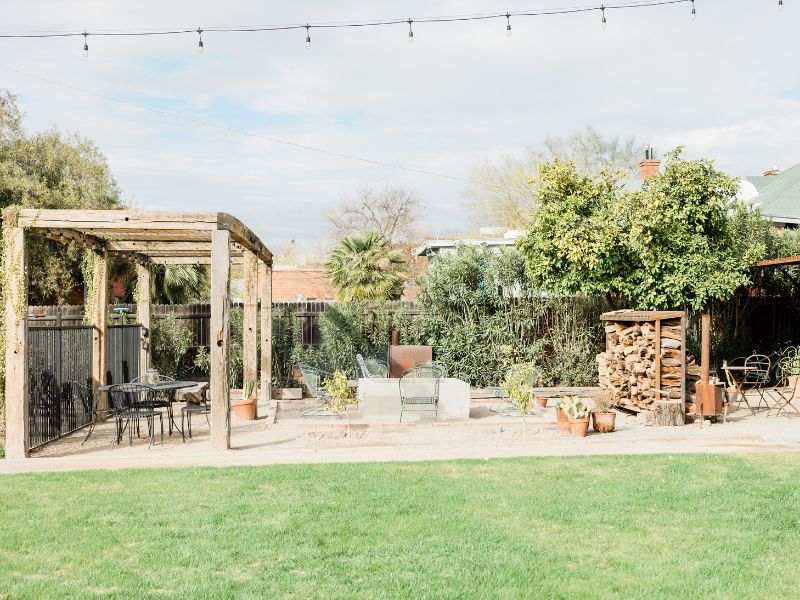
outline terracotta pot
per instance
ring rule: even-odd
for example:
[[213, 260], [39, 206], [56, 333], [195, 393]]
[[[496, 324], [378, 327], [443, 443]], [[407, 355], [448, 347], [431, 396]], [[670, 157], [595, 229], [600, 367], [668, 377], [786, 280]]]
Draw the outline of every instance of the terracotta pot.
[[538, 406], [542, 408], [547, 408], [548, 398], [544, 397], [536, 397], [536, 402]]
[[565, 412], [560, 407], [556, 407], [555, 411], [556, 415], [556, 424], [559, 431], [568, 432], [570, 429], [569, 419]]
[[616, 412], [592, 412], [592, 424], [594, 431], [601, 433], [607, 433], [615, 431], [615, 422]]
[[569, 419], [568, 424], [569, 429], [572, 434], [580, 437], [584, 437], [587, 435], [589, 426], [589, 419], [588, 417], [584, 419], [575, 420]]
[[255, 400], [240, 400], [231, 402], [231, 407], [237, 419], [243, 421], [254, 420], [256, 413], [256, 404]]

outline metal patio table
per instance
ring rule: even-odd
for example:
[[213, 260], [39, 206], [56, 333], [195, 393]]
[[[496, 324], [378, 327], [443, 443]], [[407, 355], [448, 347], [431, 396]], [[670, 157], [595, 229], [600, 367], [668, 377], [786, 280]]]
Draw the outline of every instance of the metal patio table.
[[[201, 382], [193, 381], [163, 381], [151, 384], [139, 383], [138, 384], [151, 390], [156, 393], [160, 392], [165, 393], [168, 403], [168, 421], [169, 435], [172, 435], [173, 425], [177, 431], [182, 431], [175, 420], [172, 405], [175, 401], [176, 392], [181, 389], [185, 389], [197, 386]], [[94, 400], [95, 414], [99, 412], [97, 408], [99, 405], [98, 401], [101, 393], [107, 393], [116, 384], [97, 387]], [[90, 424], [90, 428], [83, 443], [88, 440], [93, 431], [94, 425], [94, 418]], [[111, 412], [111, 409], [106, 409], [106, 413]]]

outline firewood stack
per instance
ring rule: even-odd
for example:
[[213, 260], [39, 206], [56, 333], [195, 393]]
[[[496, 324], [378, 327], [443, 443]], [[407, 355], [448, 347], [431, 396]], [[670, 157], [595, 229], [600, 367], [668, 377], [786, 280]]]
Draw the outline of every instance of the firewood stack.
[[606, 325], [606, 351], [597, 356], [600, 386], [610, 393], [616, 405], [638, 411], [654, 410], [654, 402], [665, 400], [682, 400], [684, 388], [683, 384], [684, 338], [681, 318], [680, 313], [616, 311], [602, 315]]

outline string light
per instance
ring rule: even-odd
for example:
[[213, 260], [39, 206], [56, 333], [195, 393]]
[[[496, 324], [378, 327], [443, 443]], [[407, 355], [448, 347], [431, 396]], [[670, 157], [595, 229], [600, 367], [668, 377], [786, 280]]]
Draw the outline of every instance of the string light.
[[691, 9], [691, 15], [692, 19], [696, 19], [696, 13], [695, 4], [695, 0], [692, 0], [691, 3], [692, 8]]
[[84, 39], [83, 54], [83, 58], [88, 58], [88, 53], [89, 49], [88, 44], [88, 34], [85, 30], [83, 34]]
[[[602, 27], [607, 28], [606, 8], [615, 10], [651, 8], [688, 3], [692, 3], [692, 16], [696, 15], [694, 0], [620, 0], [607, 7], [603, 4], [555, 8], [543, 8], [527, 11], [488, 13], [460, 14], [413, 18], [391, 18], [368, 20], [311, 23], [258, 26], [243, 25], [226, 27], [222, 26], [203, 29], [186, 28], [164, 29], [153, 28], [141, 29], [109, 29], [90, 32], [65, 30], [47, 31], [12, 32], [0, 33], [0, 39], [25, 38], [56, 38], [84, 36], [84, 52], [88, 51], [87, 36], [92, 35], [106, 37], [132, 37], [198, 34], [198, 53], [203, 51], [202, 31], [212, 31], [216, 33], [248, 33], [285, 31], [306, 28], [306, 46], [310, 49], [310, 27], [329, 29], [356, 28], [367, 28], [385, 26], [394, 26], [407, 23], [409, 27], [408, 39], [411, 44], [414, 38], [413, 23], [461, 23], [506, 18], [506, 35], [511, 36], [510, 16], [521, 17], [540, 17], [558, 15], [573, 15], [592, 12], [600, 10]], [[783, 0], [778, 0], [778, 8], [783, 9]]]

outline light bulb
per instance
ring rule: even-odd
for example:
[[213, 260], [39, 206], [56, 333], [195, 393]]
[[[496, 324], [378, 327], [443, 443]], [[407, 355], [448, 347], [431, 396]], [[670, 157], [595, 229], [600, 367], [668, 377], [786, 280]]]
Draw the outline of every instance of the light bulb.
[[691, 15], [692, 19], [696, 19], [696, 13], [695, 4], [694, 0], [692, 0], [692, 2]]
[[778, 10], [781, 11], [782, 11], [784, 7], [783, 2], [783, 0], [779, 0], [778, 3]]
[[197, 33], [198, 31], [199, 38], [197, 52], [199, 53], [203, 53], [204, 49], [204, 44], [202, 38], [202, 29], [198, 28]]
[[506, 13], [507, 20], [506, 35], [509, 39], [512, 35], [512, 29], [510, 23], [510, 14]]
[[601, 7], [601, 12], [602, 16], [601, 23], [602, 28], [605, 29], [607, 28], [607, 22], [605, 14], [605, 8], [602, 4]]
[[88, 35], [85, 31], [83, 35], [84, 36], [84, 40], [83, 53], [82, 52], [83, 58], [88, 58], [89, 47], [88, 46]]
[[411, 44], [414, 42], [414, 35], [412, 27], [412, 19], [408, 19], [409, 28], [408, 39], [408, 43]]
[[307, 34], [305, 46], [307, 50], [311, 48], [311, 44], [310, 29], [308, 25], [306, 26], [307, 32]]

